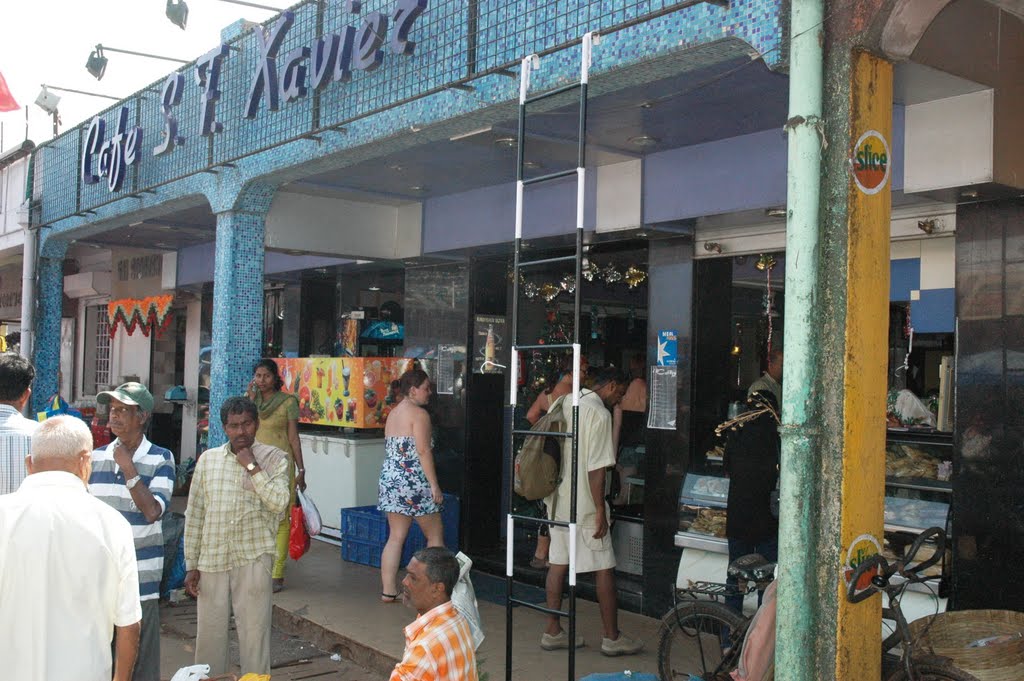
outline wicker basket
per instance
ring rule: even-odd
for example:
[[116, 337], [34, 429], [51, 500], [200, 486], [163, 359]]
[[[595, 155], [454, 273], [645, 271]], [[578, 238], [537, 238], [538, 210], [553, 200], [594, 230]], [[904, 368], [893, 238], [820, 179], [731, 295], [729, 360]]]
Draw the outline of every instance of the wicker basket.
[[910, 622], [910, 629], [915, 639], [919, 639], [920, 648], [951, 659], [955, 665], [975, 676], [981, 681], [1019, 681], [1024, 678], [1024, 638], [1016, 638], [1010, 641], [983, 647], [967, 647], [971, 643], [987, 637], [1016, 634], [1024, 631], [1024, 613], [1000, 610], [966, 610], [942, 613]]

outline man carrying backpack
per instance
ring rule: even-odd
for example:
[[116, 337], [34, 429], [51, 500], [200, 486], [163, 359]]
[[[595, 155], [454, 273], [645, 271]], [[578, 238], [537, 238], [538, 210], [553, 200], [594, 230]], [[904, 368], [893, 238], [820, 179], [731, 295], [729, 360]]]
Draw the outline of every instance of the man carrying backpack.
[[[627, 386], [626, 380], [618, 370], [612, 367], [603, 369], [596, 374], [592, 390], [582, 389], [579, 402], [576, 566], [577, 573], [594, 572], [603, 629], [601, 653], [610, 656], [636, 654], [644, 645], [618, 631], [616, 592], [614, 573], [615, 561], [609, 526], [609, 509], [604, 499], [606, 469], [616, 464], [612, 443], [612, 417], [610, 409], [621, 400]], [[563, 584], [568, 571], [568, 529], [560, 527], [551, 527], [550, 565], [546, 583], [546, 607], [556, 610], [561, 609]], [[572, 440], [565, 439], [562, 452], [562, 478], [555, 492], [546, 499], [550, 519], [568, 521], [570, 517], [572, 474], [568, 467], [572, 459]], [[541, 638], [541, 647], [548, 650], [569, 648], [568, 634], [562, 629], [558, 616], [549, 616], [547, 627]], [[567, 423], [572, 424], [572, 399], [563, 398], [560, 406]], [[581, 648], [586, 641], [578, 634], [574, 645]]]

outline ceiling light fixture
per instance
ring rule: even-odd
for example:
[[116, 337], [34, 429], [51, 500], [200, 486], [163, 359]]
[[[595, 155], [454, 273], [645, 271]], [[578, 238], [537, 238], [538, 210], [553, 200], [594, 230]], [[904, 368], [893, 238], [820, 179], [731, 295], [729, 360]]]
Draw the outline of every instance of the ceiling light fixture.
[[368, 287], [368, 290], [372, 292], [378, 292], [382, 289], [378, 286], [376, 285], [372, 285]]
[[787, 211], [785, 207], [773, 207], [765, 210], [765, 216], [773, 218], [785, 218], [787, 215]]
[[639, 104], [639, 108], [646, 109], [650, 109], [654, 107], [655, 106], [655, 102], [651, 101], [645, 101]]
[[515, 137], [507, 136], [502, 136], [504, 137], [499, 137], [494, 140], [494, 144], [497, 146], [507, 148], [511, 148], [516, 145], [517, 141]]
[[635, 146], [644, 147], [649, 147], [657, 145], [659, 141], [658, 139], [648, 135], [640, 135], [629, 138], [629, 142]]
[[457, 134], [449, 137], [450, 142], [471, 137], [489, 132], [493, 129], [490, 125], [484, 127]]

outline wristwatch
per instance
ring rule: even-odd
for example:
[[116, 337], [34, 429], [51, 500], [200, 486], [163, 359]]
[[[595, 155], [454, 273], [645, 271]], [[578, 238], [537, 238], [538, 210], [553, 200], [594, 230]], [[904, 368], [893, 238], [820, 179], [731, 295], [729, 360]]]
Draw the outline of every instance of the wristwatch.
[[141, 475], [137, 475], [125, 481], [126, 488], [131, 491], [141, 480]]
[[256, 469], [258, 467], [258, 463], [256, 461], [252, 461], [245, 466], [246, 470], [250, 473], [253, 473]]

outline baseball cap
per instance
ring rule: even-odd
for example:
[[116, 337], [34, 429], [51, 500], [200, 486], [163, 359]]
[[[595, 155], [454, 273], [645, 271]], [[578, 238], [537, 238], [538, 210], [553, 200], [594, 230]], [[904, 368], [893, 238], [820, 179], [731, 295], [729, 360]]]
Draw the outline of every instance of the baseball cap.
[[99, 404], [109, 404], [110, 400], [113, 399], [128, 405], [138, 405], [142, 411], [148, 412], [152, 412], [154, 401], [153, 396], [145, 386], [137, 382], [127, 382], [112, 390], [98, 393], [96, 399]]

